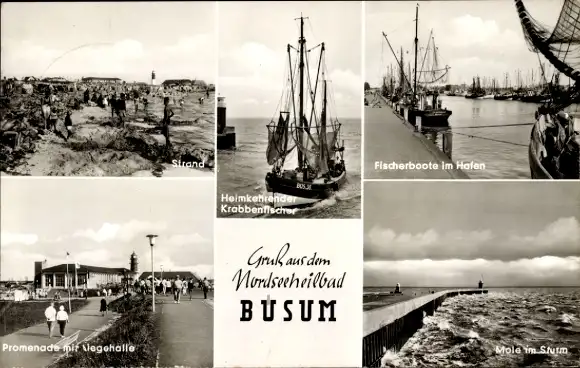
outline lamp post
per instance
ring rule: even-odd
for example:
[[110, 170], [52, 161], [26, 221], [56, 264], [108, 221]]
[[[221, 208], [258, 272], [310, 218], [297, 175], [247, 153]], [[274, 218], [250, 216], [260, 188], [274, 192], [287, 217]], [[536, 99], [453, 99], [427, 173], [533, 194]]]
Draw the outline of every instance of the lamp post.
[[151, 273], [152, 278], [151, 282], [152, 286], [152, 312], [155, 312], [155, 296], [154, 275], [154, 250], [155, 240], [158, 236], [156, 235], [150, 234], [146, 236], [149, 240], [151, 252], [151, 268], [152, 272]]

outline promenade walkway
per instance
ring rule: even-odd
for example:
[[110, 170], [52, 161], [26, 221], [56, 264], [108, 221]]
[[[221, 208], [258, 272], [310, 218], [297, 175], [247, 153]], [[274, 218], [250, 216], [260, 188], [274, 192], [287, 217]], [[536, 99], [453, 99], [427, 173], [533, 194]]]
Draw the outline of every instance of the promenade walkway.
[[[116, 315], [110, 312], [103, 318], [99, 312], [100, 302], [101, 298], [89, 298], [89, 303], [83, 308], [73, 313], [69, 317], [70, 321], [66, 328], [66, 336], [70, 336], [77, 332], [79, 333], [78, 342], [82, 341], [96, 330], [101, 328], [110, 322]], [[0, 337], [0, 345], [4, 347], [4, 343], [10, 346], [48, 346], [59, 343], [60, 338], [59, 329], [58, 325], [54, 326], [52, 339], [48, 337], [48, 329], [46, 323], [41, 323], [2, 337]], [[19, 352], [7, 351], [3, 349], [0, 355], [0, 367], [5, 368], [17, 367], [36, 368], [44, 367], [52, 363], [62, 352], [58, 353], [50, 352]], [[48, 300], [45, 305], [48, 306]]]
[[209, 293], [207, 301], [203, 299], [203, 293], [196, 289], [193, 295], [193, 299], [189, 301], [189, 295], [183, 296], [180, 304], [174, 304], [171, 296], [157, 296], [163, 303], [159, 309], [161, 314], [160, 319], [161, 336], [160, 340], [158, 366], [163, 367], [183, 366], [200, 368], [213, 367], [213, 293]]
[[[459, 170], [453, 169], [447, 170], [441, 168], [441, 162], [451, 163], [450, 159], [437, 148], [434, 143], [420, 133], [414, 131], [403, 122], [384, 101], [378, 97], [366, 97], [373, 102], [369, 106], [365, 106], [364, 129], [364, 179], [468, 179], [467, 175]], [[436, 163], [440, 166], [438, 170], [375, 170], [375, 163], [381, 161], [386, 164], [394, 162], [400, 164], [411, 163]]]

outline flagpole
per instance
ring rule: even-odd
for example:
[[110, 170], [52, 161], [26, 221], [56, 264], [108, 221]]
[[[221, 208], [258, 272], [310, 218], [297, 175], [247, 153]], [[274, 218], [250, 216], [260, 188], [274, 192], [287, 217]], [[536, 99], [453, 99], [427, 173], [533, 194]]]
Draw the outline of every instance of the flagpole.
[[66, 262], [67, 281], [67, 282], [68, 298], [69, 311], [68, 312], [69, 314], [72, 313], [71, 307], [71, 303], [70, 286], [69, 273], [68, 264], [69, 254], [67, 251]]

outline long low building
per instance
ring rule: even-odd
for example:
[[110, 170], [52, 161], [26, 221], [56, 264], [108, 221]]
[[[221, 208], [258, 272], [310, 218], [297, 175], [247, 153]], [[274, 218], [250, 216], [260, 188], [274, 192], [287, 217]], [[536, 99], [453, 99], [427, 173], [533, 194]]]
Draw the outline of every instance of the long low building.
[[82, 265], [75, 269], [76, 264], [68, 264], [68, 274], [67, 271], [67, 264], [62, 264], [42, 269], [40, 272], [35, 275], [35, 286], [42, 288], [66, 289], [66, 286], [69, 285], [74, 288], [81, 288], [94, 289], [102, 285], [110, 283], [121, 283], [135, 278], [137, 273], [125, 268], [113, 268]]
[[119, 84], [123, 82], [120, 78], [100, 77], [83, 77], [81, 80], [86, 83], [114, 83]]
[[[161, 272], [155, 271], [154, 276], [157, 280], [162, 278], [168, 280], [175, 279], [178, 275], [181, 280], [194, 278], [194, 282], [199, 282], [201, 279], [191, 271], [167, 271]], [[144, 280], [150, 278], [151, 272], [144, 271], [140, 274], [139, 279]]]

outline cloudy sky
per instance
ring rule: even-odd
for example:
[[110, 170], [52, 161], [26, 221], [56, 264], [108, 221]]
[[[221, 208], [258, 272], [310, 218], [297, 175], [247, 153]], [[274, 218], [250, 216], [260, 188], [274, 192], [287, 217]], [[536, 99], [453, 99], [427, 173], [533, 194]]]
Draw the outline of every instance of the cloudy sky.
[[2, 75], [21, 77], [31, 75], [39, 77], [56, 76], [76, 78], [84, 76], [100, 76], [117, 77], [129, 81], [149, 81], [151, 71], [155, 70], [159, 81], [172, 78], [202, 79], [214, 84], [216, 71], [216, 2], [191, 2], [119, 3], [2, 3], [1, 30], [1, 67]]
[[364, 231], [365, 286], [392, 286], [398, 282], [408, 286], [475, 286], [482, 274], [488, 286], [580, 286], [580, 186], [574, 182], [471, 182], [365, 182]]
[[213, 181], [200, 179], [195, 181], [176, 179], [151, 180], [99, 179], [12, 179], [3, 177], [1, 196], [2, 209], [1, 224], [1, 280], [33, 278], [34, 261], [47, 260], [47, 266], [65, 263], [67, 250], [70, 254], [69, 262], [77, 261], [86, 265], [110, 267], [129, 267], [129, 256], [134, 250], [139, 257], [140, 271], [151, 270], [150, 247], [146, 235], [152, 233], [159, 234], [155, 251], [156, 265], [164, 265], [164, 270], [183, 271], [191, 270], [203, 277], [213, 277]]
[[[470, 83], [474, 76], [497, 78], [503, 86], [505, 80], [504, 73], [511, 73], [511, 83], [516, 84], [516, 70], [521, 69], [523, 79], [534, 69], [536, 83], [539, 65], [537, 56], [528, 50], [513, 0], [487, 0], [485, 1], [421, 1], [419, 9], [419, 45], [426, 46], [431, 29], [433, 29], [436, 44], [439, 49], [441, 67], [446, 64], [451, 67], [449, 78], [450, 83], [458, 84], [464, 82]], [[416, 1], [389, 1], [387, 2], [369, 2], [365, 3], [366, 21], [366, 79], [373, 85], [378, 85], [387, 67], [392, 64], [394, 67], [397, 63], [381, 33], [386, 33], [393, 48], [399, 53], [401, 47], [410, 53], [405, 54], [405, 64], [413, 59], [415, 27], [414, 21]], [[552, 28], [556, 23], [564, 0], [526, 0], [524, 3], [534, 18]]]
[[[308, 49], [322, 42], [326, 43], [326, 62], [329, 73], [328, 78], [330, 86], [334, 92], [338, 117], [350, 117], [361, 118], [361, 96], [363, 83], [361, 75], [362, 23], [362, 7], [360, 2], [281, 2], [222, 2], [218, 3], [219, 23], [219, 75], [218, 86], [221, 96], [225, 96], [228, 106], [228, 117], [263, 117], [270, 118], [274, 115], [284, 88], [285, 67], [289, 64], [286, 49], [288, 42], [296, 47], [299, 34], [299, 21], [293, 20], [302, 14], [310, 19], [305, 22], [305, 34]], [[311, 73], [314, 73], [319, 48], [311, 58]]]

